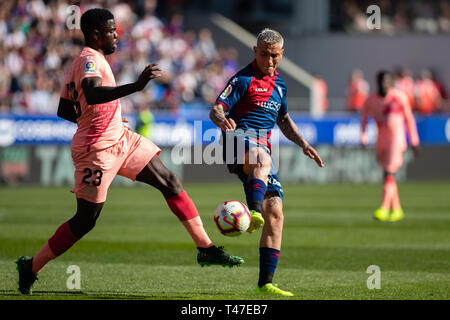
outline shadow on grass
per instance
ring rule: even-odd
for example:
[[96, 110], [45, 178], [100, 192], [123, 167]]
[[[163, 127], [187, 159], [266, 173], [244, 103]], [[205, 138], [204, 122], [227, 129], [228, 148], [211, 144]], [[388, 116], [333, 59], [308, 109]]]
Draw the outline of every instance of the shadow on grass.
[[[36, 290], [30, 295], [24, 295], [16, 290], [0, 290], [0, 300], [7, 298], [13, 300], [16, 298], [25, 299], [30, 298], [30, 300], [108, 300], [143, 300], [147, 299], [152, 300], [182, 300], [191, 299], [193, 295], [167, 294], [163, 293], [153, 294], [142, 294], [129, 292], [125, 293], [113, 293], [101, 291], [91, 291], [87, 292], [79, 291], [52, 291]], [[200, 293], [196, 293], [197, 296], [202, 294]], [[209, 297], [212, 293], [208, 293]]]

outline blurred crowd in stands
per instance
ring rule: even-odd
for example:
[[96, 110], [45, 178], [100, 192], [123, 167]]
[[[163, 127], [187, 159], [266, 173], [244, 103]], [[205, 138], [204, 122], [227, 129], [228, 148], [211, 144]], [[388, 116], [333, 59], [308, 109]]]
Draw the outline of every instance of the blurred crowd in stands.
[[420, 32], [433, 34], [438, 33], [446, 33], [450, 32], [450, 0], [342, 0], [331, 0], [330, 7], [330, 26], [332, 30], [362, 33], [373, 31], [367, 28], [367, 21], [368, 15], [366, 11], [369, 6], [376, 5], [380, 8], [381, 16], [381, 28], [376, 32], [387, 34], [397, 34], [407, 32]]
[[[167, 18], [156, 15], [156, 9], [158, 4], [157, 0], [134, 0], [126, 1], [107, 0], [95, 1], [70, 1], [80, 7], [81, 13], [92, 7], [105, 7], [111, 10], [115, 17], [119, 35], [119, 48], [113, 55], [107, 56], [115, 76], [118, 85], [135, 81], [140, 73], [149, 62], [157, 62], [165, 74], [160, 80], [150, 82], [145, 91], [120, 99], [125, 114], [149, 107], [176, 112], [182, 103], [193, 103], [198, 100], [211, 104], [225, 86], [226, 82], [238, 69], [236, 49], [217, 49], [210, 30], [204, 29], [197, 32], [185, 30], [182, 13], [172, 12]], [[0, 112], [9, 112], [29, 114], [56, 114], [62, 82], [65, 74], [74, 58], [79, 54], [83, 45], [83, 37], [80, 29], [68, 29], [67, 22], [74, 23], [74, 19], [68, 20], [68, 16], [76, 12], [68, 10], [68, 0], [16, 0], [2, 2], [0, 6]]]
[[[33, 114], [56, 114], [63, 79], [71, 63], [84, 46], [81, 30], [68, 28], [68, 16], [75, 13], [69, 9], [69, 2], [78, 5], [81, 13], [92, 7], [106, 7], [114, 13], [119, 35], [119, 48], [114, 54], [107, 57], [119, 85], [135, 81], [140, 73], [149, 62], [157, 62], [164, 73], [163, 77], [150, 83], [145, 90], [121, 99], [124, 115], [148, 109], [177, 112], [183, 104], [211, 105], [224, 87], [228, 79], [239, 69], [237, 51], [233, 48], [217, 48], [210, 30], [206, 28], [196, 32], [185, 27], [182, 13], [184, 0], [161, 1], [153, 0], [14, 0], [0, 2], [0, 113]], [[380, 6], [382, 14], [382, 27], [380, 32], [397, 32], [412, 30], [431, 32], [450, 32], [450, 0], [425, 1], [421, 0], [399, 0], [395, 1], [373, 0], [330, 0], [331, 26], [338, 25], [346, 31], [366, 31], [367, 16], [365, 9], [369, 5], [375, 4]], [[406, 69], [397, 72], [397, 86], [406, 90], [415, 111], [422, 114], [429, 114], [437, 111], [450, 110], [446, 91], [429, 70], [424, 70], [418, 79], [413, 79], [411, 72]], [[369, 86], [361, 71], [355, 70], [352, 75], [348, 90], [347, 110], [356, 111], [360, 109], [369, 91]], [[330, 112], [327, 97], [327, 84], [320, 75], [315, 75], [313, 83], [314, 88], [312, 97], [320, 113]]]
[[[435, 76], [431, 70], [427, 69], [422, 70], [418, 78], [414, 78], [411, 70], [407, 68], [398, 68], [394, 70], [395, 78], [395, 87], [405, 93], [408, 98], [411, 107], [414, 113], [425, 116], [439, 112], [449, 112], [450, 110], [448, 103], [448, 95], [445, 88]], [[370, 87], [361, 70], [355, 68], [351, 74], [347, 90], [347, 101], [346, 106], [348, 111], [359, 112], [370, 93]]]

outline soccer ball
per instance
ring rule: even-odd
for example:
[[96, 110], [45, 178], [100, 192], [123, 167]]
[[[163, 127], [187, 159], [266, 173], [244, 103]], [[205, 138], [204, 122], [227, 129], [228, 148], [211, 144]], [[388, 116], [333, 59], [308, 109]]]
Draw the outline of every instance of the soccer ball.
[[214, 217], [214, 221], [217, 227], [222, 234], [226, 236], [238, 236], [245, 232], [248, 228], [250, 224], [251, 218], [249, 210], [245, 204], [239, 201], [235, 200], [229, 200], [219, 205], [215, 211]]

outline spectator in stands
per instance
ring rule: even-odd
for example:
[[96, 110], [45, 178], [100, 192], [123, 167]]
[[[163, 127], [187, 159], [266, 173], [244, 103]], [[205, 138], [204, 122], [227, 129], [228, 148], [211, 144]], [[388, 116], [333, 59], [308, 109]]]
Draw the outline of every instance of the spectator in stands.
[[[119, 82], [136, 77], [143, 64], [157, 60], [166, 75], [147, 89], [151, 91], [143, 103], [150, 104], [153, 109], [162, 108], [176, 112], [180, 103], [198, 100], [209, 101], [211, 92], [202, 89], [204, 84], [209, 82], [207, 69], [213, 64], [215, 69], [212, 90], [220, 90], [225, 85], [230, 73], [234, 73], [233, 68], [237, 65], [235, 52], [223, 56], [217, 49], [210, 30], [204, 29], [198, 33], [184, 30], [184, 16], [174, 10], [165, 20], [156, 15], [157, 0], [129, 1], [107, 0], [90, 1], [82, 0], [76, 3], [83, 12], [92, 7], [109, 7], [115, 16], [120, 38], [118, 55], [111, 57], [109, 62]], [[81, 30], [69, 30], [66, 25], [68, 3], [64, 0], [14, 0], [1, 2], [0, 11], [0, 108], [3, 112], [8, 111], [24, 113], [55, 113], [56, 104], [52, 102], [54, 92], [59, 93], [60, 89], [58, 79], [63, 78], [69, 63], [79, 52], [83, 44]], [[124, 113], [138, 111], [139, 106], [133, 101], [124, 101]], [[216, 96], [218, 91], [211, 95]]]
[[438, 21], [439, 29], [444, 32], [450, 32], [450, 4], [448, 0], [443, 0], [441, 1], [440, 2], [440, 7]]
[[436, 14], [436, 5], [430, 1], [426, 1], [422, 0], [423, 1], [417, 1], [412, 3], [415, 17], [413, 21], [413, 26], [416, 31], [422, 32], [433, 33], [437, 33], [439, 30], [438, 22], [438, 18]]
[[[388, 34], [393, 34], [407, 32], [426, 32], [424, 33], [450, 32], [450, 0], [433, 1], [425, 0], [398, 0], [394, 1], [384, 0], [344, 0], [330, 0], [330, 21], [332, 29], [342, 31], [364, 33], [372, 32]], [[375, 30], [368, 30], [366, 23], [367, 19], [366, 10], [369, 5], [376, 5], [380, 7], [381, 14], [381, 29]]]
[[364, 78], [363, 72], [359, 69], [352, 70], [350, 81], [347, 90], [347, 110], [354, 112], [359, 112], [364, 104], [366, 100], [369, 93], [369, 84]]

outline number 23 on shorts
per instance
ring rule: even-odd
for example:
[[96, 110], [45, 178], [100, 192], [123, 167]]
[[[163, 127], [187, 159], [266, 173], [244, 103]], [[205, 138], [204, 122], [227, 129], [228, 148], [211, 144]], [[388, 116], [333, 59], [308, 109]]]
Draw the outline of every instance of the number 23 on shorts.
[[86, 184], [90, 184], [91, 183], [95, 186], [100, 186], [103, 173], [101, 170], [93, 170], [89, 168], [86, 168], [82, 171], [86, 174], [83, 177], [82, 182]]

